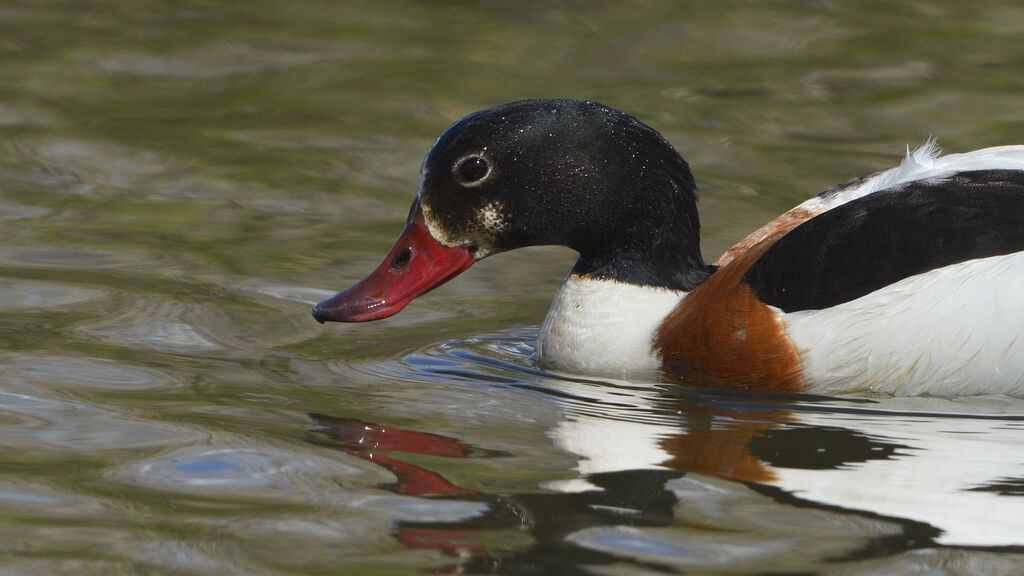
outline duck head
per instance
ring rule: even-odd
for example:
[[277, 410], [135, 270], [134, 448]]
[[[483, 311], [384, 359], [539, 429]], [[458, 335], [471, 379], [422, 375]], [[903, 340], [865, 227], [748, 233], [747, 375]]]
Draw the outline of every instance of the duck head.
[[499, 106], [469, 115], [445, 131], [430, 150], [422, 166], [418, 191], [403, 232], [381, 265], [362, 282], [318, 304], [312, 312], [318, 321], [362, 322], [393, 316], [418, 296], [457, 276], [478, 260], [503, 251], [534, 245], [563, 245], [581, 254], [572, 273], [644, 285], [689, 291], [710, 272], [700, 256], [695, 183], [687, 164], [661, 135], [629, 115], [598, 103], [567, 100], [527, 100]]

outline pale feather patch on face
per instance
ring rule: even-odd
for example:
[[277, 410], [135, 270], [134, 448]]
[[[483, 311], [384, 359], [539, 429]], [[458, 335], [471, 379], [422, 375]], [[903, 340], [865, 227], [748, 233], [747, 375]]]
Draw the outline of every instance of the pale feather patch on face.
[[485, 231], [493, 235], [496, 235], [505, 229], [507, 225], [504, 219], [504, 207], [500, 201], [493, 200], [478, 211], [478, 220]]
[[538, 337], [537, 360], [541, 366], [579, 373], [602, 374], [627, 374], [660, 370], [661, 360], [653, 349], [656, 330], [663, 320], [687, 293], [660, 288], [646, 287], [609, 280], [570, 276], [559, 290], [543, 323]]
[[1024, 337], [1020, 336], [1024, 320], [1024, 252], [963, 262], [912, 276], [857, 299], [831, 308], [782, 314], [784, 325], [800, 356], [808, 391], [828, 394], [867, 391], [898, 395], [929, 394], [939, 396], [982, 394], [1004, 394], [1024, 397]]
[[467, 224], [467, 229], [459, 232], [451, 231], [438, 224], [428, 203], [421, 204], [424, 216], [424, 220], [432, 237], [443, 246], [452, 247], [472, 244], [476, 246], [475, 258], [478, 260], [494, 252], [494, 237], [507, 227], [503, 214], [503, 206], [499, 201], [493, 200], [477, 211], [475, 221]]

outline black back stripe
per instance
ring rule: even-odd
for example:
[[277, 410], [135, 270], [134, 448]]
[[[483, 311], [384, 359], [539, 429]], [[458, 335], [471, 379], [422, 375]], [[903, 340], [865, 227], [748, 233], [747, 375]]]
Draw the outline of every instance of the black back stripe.
[[788, 312], [827, 308], [853, 300], [905, 278], [934, 269], [975, 259], [1008, 254], [1024, 250], [1024, 170], [984, 170], [958, 173], [948, 177], [918, 181], [876, 192], [832, 209], [799, 225], [775, 243], [746, 273], [743, 279], [763, 302]]

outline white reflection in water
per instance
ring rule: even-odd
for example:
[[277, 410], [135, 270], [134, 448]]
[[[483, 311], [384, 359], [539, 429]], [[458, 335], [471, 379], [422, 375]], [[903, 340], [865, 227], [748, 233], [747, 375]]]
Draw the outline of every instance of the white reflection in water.
[[[1024, 438], [1023, 420], [1003, 420], [998, 416], [977, 418], [975, 413], [940, 413], [930, 416], [917, 417], [906, 413], [861, 414], [842, 423], [847, 429], [874, 438], [906, 446], [889, 459], [871, 460], [833, 470], [816, 470], [774, 467], [778, 485], [800, 497], [822, 503], [924, 522], [942, 530], [937, 542], [954, 545], [1009, 546], [1024, 544], [1024, 499], [1013, 495], [1024, 490], [1024, 459], [1020, 456]], [[835, 415], [826, 413], [805, 413], [798, 416], [798, 422], [814, 426], [835, 426]], [[971, 405], [930, 401], [930, 408], [957, 410]], [[1007, 403], [1024, 409], [1018, 400], [1006, 399]]]
[[[777, 406], [770, 403], [745, 407], [731, 414], [721, 408], [675, 416], [665, 412], [665, 401], [639, 391], [628, 404], [619, 397], [613, 405], [590, 384], [561, 381], [556, 386], [600, 405], [601, 416], [593, 414], [593, 407], [569, 408], [564, 419], [550, 434], [557, 444], [580, 457], [580, 480], [551, 486], [581, 490], [589, 474], [619, 470], [674, 468], [774, 486], [799, 498], [821, 505], [929, 524], [940, 531], [936, 542], [951, 545], [990, 546], [1024, 545], [1024, 499], [1012, 495], [1024, 492], [1024, 459], [1019, 456], [1024, 442], [1024, 401], [1002, 397], [948, 400], [932, 398], [874, 399], [869, 405], [835, 400]], [[694, 415], [709, 419], [694, 427]], [[651, 422], [651, 414], [658, 414], [662, 422]]]

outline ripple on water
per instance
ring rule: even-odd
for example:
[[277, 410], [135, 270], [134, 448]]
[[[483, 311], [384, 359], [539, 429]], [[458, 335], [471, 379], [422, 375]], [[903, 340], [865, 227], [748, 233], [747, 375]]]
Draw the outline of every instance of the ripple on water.
[[303, 303], [311, 306], [335, 294], [335, 291], [310, 287], [278, 284], [265, 279], [243, 278], [230, 280], [230, 286], [242, 292], [253, 292], [276, 299]]
[[51, 209], [39, 206], [27, 205], [8, 201], [0, 200], [0, 221], [9, 221], [25, 219], [32, 219], [45, 217], [52, 213]]
[[11, 355], [0, 357], [0, 417], [4, 422], [0, 446], [19, 448], [72, 450], [80, 452], [163, 446], [194, 441], [199, 432], [187, 428], [139, 419], [118, 408], [97, 404], [93, 398], [67, 398], [67, 391], [74, 389], [142, 390], [181, 384], [179, 380], [169, 374], [153, 369], [127, 365], [108, 360], [65, 356]]
[[72, 450], [80, 453], [146, 447], [158, 447], [195, 441], [200, 435], [198, 431], [167, 424], [139, 420], [123, 412], [86, 402], [79, 402], [44, 395], [45, 390], [35, 389], [29, 382], [4, 381], [0, 394], [0, 416], [6, 421], [0, 439], [0, 445], [21, 450], [27, 448]]
[[183, 571], [191, 574], [244, 575], [259, 573], [260, 569], [252, 564], [248, 556], [235, 545], [224, 540], [214, 541], [209, 539], [181, 540], [169, 538], [139, 542], [126, 553], [144, 565], [155, 565], [179, 573]]
[[107, 292], [96, 288], [86, 288], [74, 285], [35, 281], [7, 279], [0, 279], [0, 310], [11, 309], [22, 309], [45, 308], [49, 310], [97, 299], [107, 296]]
[[19, 483], [4, 481], [0, 481], [0, 506], [4, 511], [5, 515], [30, 515], [37, 518], [41, 516], [48, 517], [76, 517], [81, 515], [102, 513], [106, 507], [98, 501], [76, 494], [58, 492], [43, 486], [41, 482], [28, 486]]
[[124, 250], [117, 251], [51, 246], [53, 247], [26, 247], [20, 248], [6, 247], [0, 253], [0, 265], [16, 267], [59, 269], [86, 269], [90, 270], [103, 269], [136, 269], [155, 270], [164, 266], [158, 259], [143, 253]]
[[[22, 102], [16, 104], [9, 102], [0, 102], [0, 126], [9, 127], [45, 126], [56, 124], [56, 119], [54, 113], [41, 105]], [[0, 7], [0, 18], [8, 22], [13, 22], [18, 17], [13, 15], [13, 11]]]
[[74, 330], [107, 343], [134, 348], [155, 349], [180, 353], [199, 353], [231, 348], [242, 348], [230, 341], [229, 330], [223, 330], [224, 325], [230, 326], [230, 321], [223, 312], [213, 306], [152, 299], [143, 299], [126, 314], [75, 328]]
[[327, 458], [297, 451], [292, 447], [280, 447], [219, 436], [220, 445], [195, 445], [174, 450], [151, 458], [129, 463], [109, 471], [107, 476], [115, 481], [159, 490], [200, 495], [271, 498], [283, 501], [302, 501], [320, 503], [335, 501], [341, 505], [347, 502], [354, 496], [341, 488], [338, 484], [353, 481], [388, 481], [388, 475], [371, 465], [360, 462], [351, 464], [335, 458]]
[[118, 390], [140, 390], [182, 385], [182, 381], [165, 372], [149, 368], [134, 366], [107, 359], [31, 355], [13, 356], [0, 358], [0, 371], [7, 381], [17, 380], [38, 387], [70, 388], [77, 387]]
[[282, 557], [291, 557], [296, 549], [304, 551], [298, 562], [321, 566], [348, 562], [351, 550], [385, 550], [394, 553], [394, 540], [391, 534], [396, 522], [446, 523], [464, 521], [481, 515], [487, 507], [484, 503], [452, 500], [434, 500], [421, 498], [364, 496], [355, 498], [343, 508], [319, 509], [315, 512], [300, 517], [290, 514], [216, 518], [212, 520], [214, 529], [230, 533], [255, 545], [247, 555], [259, 557], [268, 562], [273, 562]]
[[287, 67], [312, 63], [326, 58], [326, 53], [282, 51], [235, 42], [229, 44], [218, 42], [195, 52], [172, 55], [161, 55], [127, 52], [110, 56], [99, 63], [100, 68], [107, 72], [113, 73], [177, 78], [206, 79], [245, 73], [270, 66]]

